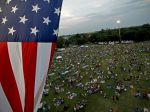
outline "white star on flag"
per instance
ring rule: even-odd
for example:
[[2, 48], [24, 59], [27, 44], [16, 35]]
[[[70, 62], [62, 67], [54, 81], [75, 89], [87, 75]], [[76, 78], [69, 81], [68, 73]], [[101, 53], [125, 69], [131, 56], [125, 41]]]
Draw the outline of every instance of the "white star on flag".
[[48, 23], [52, 21], [50, 19], [49, 21], [49, 17], [45, 18], [43, 16], [44, 21], [42, 22], [44, 23], [48, 25], [50, 24]]
[[16, 32], [16, 30], [14, 30], [14, 27], [8, 28], [9, 31], [8, 34], [11, 34], [13, 37], [14, 32]]
[[26, 24], [24, 23], [28, 20], [25, 16], [25, 15], [22, 17], [20, 17], [20, 23]]
[[55, 32], [52, 34], [58, 36], [58, 31], [59, 33], [58, 29], [52, 31]]
[[17, 6], [13, 7], [12, 6], [12, 11], [10, 11], [15, 13], [18, 9]]
[[53, 12], [59, 16], [61, 12], [60, 9], [61, 8], [55, 8], [55, 12]]
[[39, 31], [36, 27], [36, 26], [33, 28], [31, 28], [31, 34], [34, 34], [36, 37], [36, 35]]
[[38, 4], [34, 5], [36, 6], [32, 5], [33, 8], [32, 11], [35, 11], [37, 14], [38, 10], [42, 9], [38, 7]]
[[50, 0], [43, 0], [46, 1], [49, 3], [50, 3]]
[[0, 12], [2, 12], [1, 6], [0, 8]]
[[2, 23], [4, 24], [8, 21], [7, 18], [7, 17], [3, 18], [2, 19]]
[[6, 3], [8, 4], [13, 0], [7, 0]]

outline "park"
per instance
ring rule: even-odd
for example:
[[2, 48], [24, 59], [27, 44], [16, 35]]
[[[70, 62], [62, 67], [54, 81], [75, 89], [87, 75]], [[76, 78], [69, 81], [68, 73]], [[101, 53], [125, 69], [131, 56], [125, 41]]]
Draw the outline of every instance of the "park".
[[62, 49], [57, 49], [54, 56], [52, 65], [48, 75], [41, 104], [41, 109], [40, 107], [39, 112], [49, 112], [47, 111], [56, 112], [109, 112], [148, 112], [148, 109], [150, 109], [150, 63], [150, 45], [149, 40], [145, 42], [133, 43], [125, 43], [119, 44], [115, 43], [105, 44], [88, 44], [79, 46], [79, 45], [70, 46], [70, 47]]

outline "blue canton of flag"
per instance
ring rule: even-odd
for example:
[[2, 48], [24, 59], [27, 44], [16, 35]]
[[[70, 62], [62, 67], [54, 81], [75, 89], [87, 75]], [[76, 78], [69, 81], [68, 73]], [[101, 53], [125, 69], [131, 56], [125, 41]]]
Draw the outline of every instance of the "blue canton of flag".
[[59, 24], [60, 14], [61, 10], [62, 0], [0, 0], [0, 42], [56, 42], [58, 34], [58, 30]]

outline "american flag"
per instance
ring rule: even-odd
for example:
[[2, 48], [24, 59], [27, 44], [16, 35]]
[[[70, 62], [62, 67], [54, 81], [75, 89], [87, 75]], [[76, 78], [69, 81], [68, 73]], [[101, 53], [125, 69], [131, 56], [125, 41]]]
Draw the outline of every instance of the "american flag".
[[61, 10], [62, 0], [0, 0], [0, 112], [30, 112], [37, 111], [42, 95], [47, 74], [49, 66], [52, 60], [53, 55], [57, 40], [59, 23]]

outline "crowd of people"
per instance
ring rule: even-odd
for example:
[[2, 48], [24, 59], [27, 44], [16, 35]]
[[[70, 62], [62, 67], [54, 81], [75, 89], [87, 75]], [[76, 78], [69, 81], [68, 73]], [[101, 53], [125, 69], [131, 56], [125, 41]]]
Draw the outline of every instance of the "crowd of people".
[[[91, 99], [96, 97], [96, 100], [101, 99], [111, 103], [106, 109], [105, 107], [105, 112], [119, 112], [123, 109], [128, 108], [132, 112], [148, 112], [150, 108], [150, 49], [150, 45], [149, 41], [144, 43], [121, 44], [102, 45], [98, 45], [74, 46], [61, 50], [56, 51], [50, 71], [48, 75], [47, 81], [45, 86], [44, 93], [43, 97], [39, 111], [46, 111], [70, 112], [77, 111], [82, 112], [83, 110], [86, 112], [90, 112], [90, 106], [94, 105]], [[97, 108], [95, 112], [101, 112], [97, 110], [99, 109], [104, 105], [100, 105]], [[127, 107], [119, 107], [124, 103]], [[122, 110], [122, 112], [125, 112], [125, 110]], [[119, 104], [118, 102], [123, 102]]]

